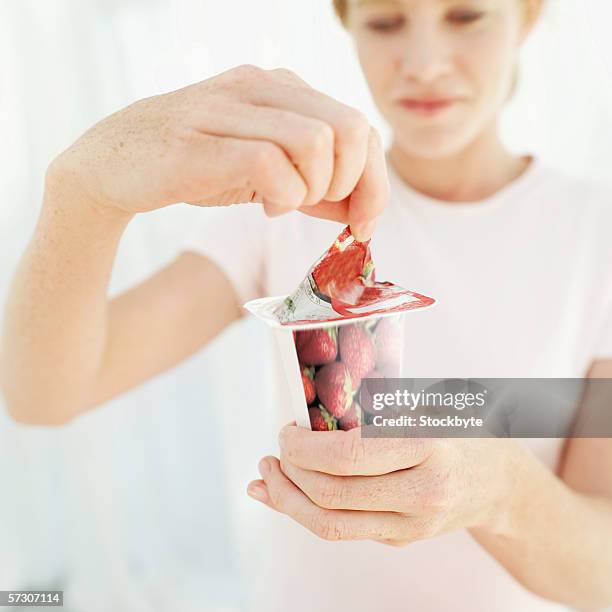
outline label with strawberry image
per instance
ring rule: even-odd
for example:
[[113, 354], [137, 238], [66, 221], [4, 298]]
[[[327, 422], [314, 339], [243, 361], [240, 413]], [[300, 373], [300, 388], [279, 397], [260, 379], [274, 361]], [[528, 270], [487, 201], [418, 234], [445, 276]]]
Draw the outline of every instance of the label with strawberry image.
[[326, 431], [337, 429], [349, 430], [361, 426], [362, 422], [368, 422], [370, 415], [363, 413], [358, 401], [360, 389], [364, 380], [399, 376], [402, 352], [402, 333], [401, 316], [396, 316], [314, 329], [299, 330], [293, 333], [296, 354], [302, 374], [303, 395], [308, 411], [311, 430]]
[[273, 314], [282, 325], [295, 325], [346, 320], [365, 317], [375, 314], [403, 312], [432, 305], [435, 299], [407, 290], [388, 282], [376, 282], [375, 277], [375, 267], [370, 253], [369, 242], [359, 242], [351, 234], [347, 226], [323, 256], [315, 263], [297, 289], [273, 310]]

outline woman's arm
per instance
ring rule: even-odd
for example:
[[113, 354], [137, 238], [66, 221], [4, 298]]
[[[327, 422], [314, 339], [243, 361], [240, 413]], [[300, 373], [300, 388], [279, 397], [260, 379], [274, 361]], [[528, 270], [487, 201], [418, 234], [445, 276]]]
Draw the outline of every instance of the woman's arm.
[[[574, 438], [567, 440], [557, 478], [546, 470], [542, 472], [534, 465], [526, 469], [526, 480], [521, 499], [517, 499], [509, 516], [509, 530], [514, 533], [513, 537], [496, 536], [484, 530], [472, 530], [473, 536], [528, 588], [541, 595], [587, 610], [598, 610], [612, 605], [612, 438]], [[588, 373], [587, 378], [612, 378], [612, 360], [594, 362]]]
[[[557, 576], [550, 576], [550, 584], [559, 592], [572, 588], [564, 585], [580, 585], [587, 595], [601, 593], [603, 597], [598, 605], [596, 596], [593, 600], [593, 605], [583, 605], [584, 609], [597, 609], [611, 605], [612, 601], [612, 438], [574, 438], [567, 440], [564, 456], [558, 473], [564, 484], [559, 488], [562, 496], [570, 499], [566, 509], [579, 513], [573, 518], [569, 514], [565, 517], [569, 527], [549, 550], [561, 552], [561, 546], [567, 550], [567, 563], [571, 563], [570, 579], [563, 580], [563, 575], [557, 571]], [[504, 555], [508, 555], [507, 562], [523, 570], [525, 583], [534, 582], [534, 578], [544, 586], [546, 581], [546, 565], [529, 576], [524, 562], [517, 563], [519, 552], [516, 547], [510, 547]], [[612, 378], [612, 360], [595, 362], [588, 373], [589, 378]], [[544, 516], [544, 522], [550, 527], [540, 526], [542, 538], [554, 524]], [[532, 530], [543, 520], [539, 515]], [[564, 505], [556, 506], [562, 514]]]
[[182, 258], [140, 286], [109, 304], [106, 294], [118, 243], [132, 216], [182, 201], [202, 206], [261, 201], [267, 214], [273, 216], [299, 208], [312, 215], [349, 223], [357, 237], [369, 238], [375, 218], [387, 204], [388, 186], [381, 140], [360, 113], [314, 90], [288, 70], [269, 71], [244, 65], [186, 88], [137, 102], [96, 124], [50, 165], [42, 210], [33, 238], [20, 264], [9, 295], [0, 348], [0, 384], [13, 418], [26, 423], [53, 424], [66, 422], [83, 411], [173, 365], [215, 335], [239, 315], [235, 297], [227, 279], [213, 264], [193, 255]]
[[[591, 468], [580, 476], [580, 469], [572, 468], [574, 482], [568, 483], [558, 478], [542, 466], [532, 457], [525, 457], [523, 468], [515, 476], [523, 482], [518, 489], [521, 494], [507, 501], [509, 507], [505, 517], [506, 525], [502, 528], [475, 528], [470, 530], [475, 539], [499, 561], [522, 584], [536, 594], [584, 610], [599, 610], [612, 606], [612, 439], [577, 439], [569, 442], [566, 460], [569, 465], [574, 464], [574, 451], [580, 448], [581, 462]], [[585, 492], [580, 482], [599, 482], [599, 487]]]
[[240, 315], [239, 305], [230, 281], [214, 263], [196, 254], [185, 253], [150, 278], [110, 301], [105, 297], [118, 241], [131, 215], [92, 208], [76, 194], [56, 185], [50, 175], [42, 213], [36, 231], [15, 275], [5, 314], [1, 358], [2, 386], [11, 415], [21, 423], [54, 425], [64, 423], [83, 411], [96, 406], [178, 363], [204, 345]]
[[[534, 465], [526, 469], [526, 486], [522, 487], [523, 495], [513, 506], [508, 527], [514, 535], [506, 538], [483, 530], [472, 530], [473, 536], [528, 588], [544, 597], [564, 602], [584, 610], [599, 610], [612, 605], [612, 438], [574, 438], [567, 441], [563, 460], [559, 470], [560, 480], [546, 471], [542, 472]], [[596, 361], [589, 370], [588, 378], [612, 378], [612, 361]]]

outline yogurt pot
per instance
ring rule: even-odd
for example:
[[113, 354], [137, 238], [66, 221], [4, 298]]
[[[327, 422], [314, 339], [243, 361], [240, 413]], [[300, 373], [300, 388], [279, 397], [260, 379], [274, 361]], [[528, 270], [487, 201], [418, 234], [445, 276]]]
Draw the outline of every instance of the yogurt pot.
[[408, 312], [434, 305], [434, 299], [387, 282], [376, 282], [368, 243], [357, 242], [346, 227], [328, 251], [315, 263], [294, 293], [288, 296], [262, 298], [248, 302], [244, 307], [272, 328], [280, 354], [289, 389], [293, 412], [298, 425], [318, 431], [341, 429], [348, 430], [367, 422], [368, 413], [362, 411], [359, 400], [369, 380], [384, 378], [398, 378], [402, 370], [405, 319]]

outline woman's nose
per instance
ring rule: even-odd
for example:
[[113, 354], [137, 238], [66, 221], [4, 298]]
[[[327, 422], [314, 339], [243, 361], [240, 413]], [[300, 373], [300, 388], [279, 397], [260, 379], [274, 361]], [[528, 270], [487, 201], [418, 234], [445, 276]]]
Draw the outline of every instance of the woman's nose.
[[442, 35], [429, 28], [421, 28], [419, 31], [415, 29], [407, 35], [402, 49], [400, 62], [402, 77], [409, 80], [425, 82], [432, 82], [447, 74], [450, 70], [452, 54], [447, 43]]

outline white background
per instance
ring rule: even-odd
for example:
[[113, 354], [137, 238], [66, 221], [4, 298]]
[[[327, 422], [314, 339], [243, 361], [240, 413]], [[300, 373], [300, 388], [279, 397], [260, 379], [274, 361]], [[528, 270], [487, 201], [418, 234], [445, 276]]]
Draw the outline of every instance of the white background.
[[[238, 610], [250, 565], [257, 562], [257, 520], [263, 510], [243, 494], [247, 481], [256, 475], [256, 459], [274, 447], [275, 426], [269, 412], [270, 388], [265, 372], [267, 336], [254, 322], [240, 323], [208, 349], [171, 372], [61, 430], [17, 427], [0, 411], [0, 589], [65, 587], [67, 609], [94, 611], [182, 610]], [[0, 0], [0, 296], [3, 300], [12, 271], [36, 221], [46, 164], [93, 122], [134, 100], [200, 80], [240, 63], [290, 67], [316, 87], [365, 111], [384, 134], [389, 135], [376, 113], [346, 36], [331, 13], [331, 0]], [[516, 151], [532, 151], [572, 173], [609, 173], [612, 159], [612, 48], [609, 35], [612, 7], [610, 0], [549, 0], [548, 11], [524, 50], [520, 89], [504, 116], [503, 131], [508, 145]], [[146, 276], [180, 251], [183, 237], [194, 223], [205, 224], [206, 211], [181, 205], [135, 219], [122, 242], [111, 287], [114, 293]]]

